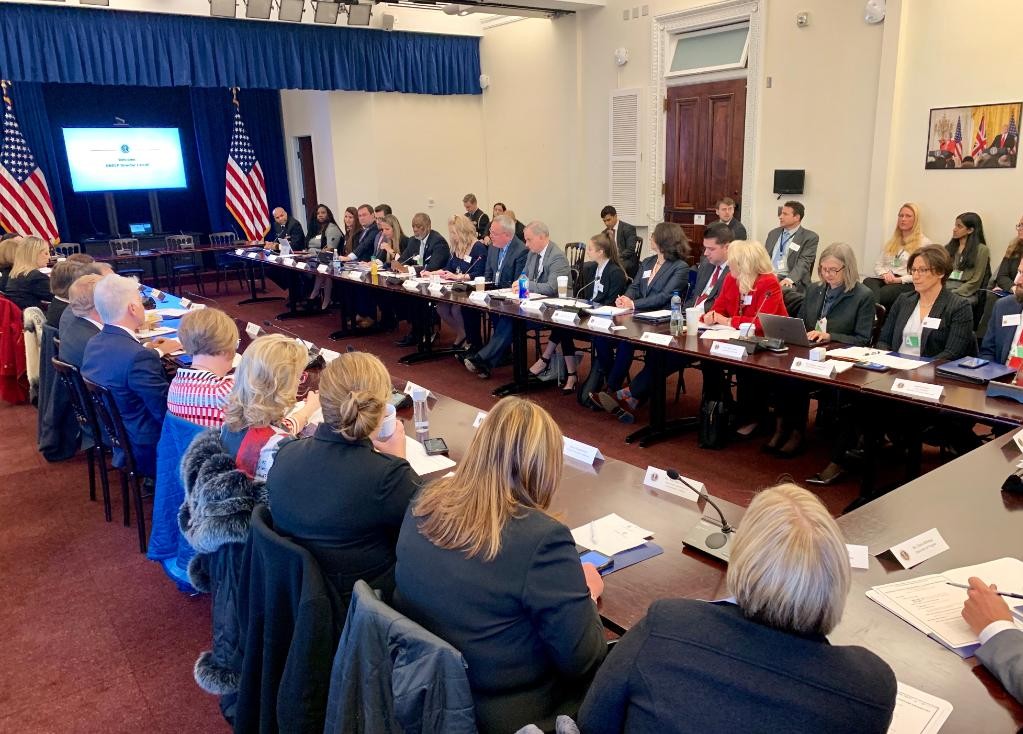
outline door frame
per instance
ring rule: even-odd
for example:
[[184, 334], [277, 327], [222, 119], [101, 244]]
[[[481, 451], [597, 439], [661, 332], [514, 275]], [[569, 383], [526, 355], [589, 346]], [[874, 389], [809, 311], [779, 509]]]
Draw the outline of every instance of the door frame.
[[[754, 0], [728, 0], [713, 5], [655, 16], [651, 24], [651, 53], [648, 98], [647, 128], [650, 132], [649, 150], [652, 162], [649, 172], [647, 204], [647, 214], [651, 222], [660, 222], [663, 214], [665, 198], [662, 192], [662, 185], [666, 179], [666, 114], [663, 101], [669, 87], [745, 78], [747, 83], [744, 135], [742, 200], [741, 219], [750, 232], [756, 226], [754, 210], [756, 157], [755, 134], [760, 118], [760, 94], [763, 64], [763, 34], [761, 2]], [[749, 22], [749, 48], [746, 68], [667, 78], [670, 60], [668, 56], [673, 36], [686, 31], [729, 24], [738, 22]]]

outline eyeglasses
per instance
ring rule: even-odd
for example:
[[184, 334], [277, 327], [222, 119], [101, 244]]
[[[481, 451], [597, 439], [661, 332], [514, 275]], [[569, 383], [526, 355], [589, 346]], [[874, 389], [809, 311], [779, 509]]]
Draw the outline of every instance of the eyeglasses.
[[1023, 222], [1020, 222], [1015, 225], [1017, 229], [1023, 228]]
[[821, 267], [819, 272], [823, 275], [836, 275], [844, 270], [844, 266], [836, 268], [829, 268]]
[[933, 272], [932, 268], [914, 268], [909, 271], [911, 275], [921, 275]]

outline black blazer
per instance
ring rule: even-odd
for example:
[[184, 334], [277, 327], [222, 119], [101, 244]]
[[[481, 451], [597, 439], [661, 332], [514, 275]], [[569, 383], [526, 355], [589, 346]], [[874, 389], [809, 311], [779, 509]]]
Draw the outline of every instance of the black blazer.
[[[943, 288], [931, 309], [929, 316], [940, 319], [940, 324], [938, 329], [922, 328], [920, 352], [921, 357], [943, 360], [953, 360], [977, 354], [977, 341], [973, 329], [972, 307], [966, 299]], [[919, 305], [919, 295], [915, 290], [898, 296], [887, 317], [878, 342], [878, 348], [898, 351], [903, 342], [903, 331], [912, 313]]]
[[734, 240], [744, 240], [748, 239], [748, 234], [746, 228], [738, 219], [733, 217], [726, 225], [732, 232]]
[[90, 339], [99, 333], [99, 329], [91, 322], [77, 316], [68, 307], [61, 316], [59, 327], [59, 335], [60, 343], [59, 358], [63, 361], [73, 365], [81, 369], [83, 363], [85, 349]]
[[370, 261], [376, 251], [376, 241], [379, 235], [379, 229], [375, 221], [370, 226], [363, 229], [359, 234], [358, 238], [354, 242], [348, 243], [351, 248], [351, 253], [355, 255], [356, 259], [366, 262]]
[[502, 531], [500, 552], [492, 561], [466, 557], [464, 551], [438, 548], [418, 531], [418, 521], [409, 510], [400, 532], [397, 549], [395, 606], [398, 610], [456, 648], [465, 657], [481, 732], [507, 733], [549, 717], [569, 699], [580, 700], [590, 677], [605, 655], [606, 647], [597, 609], [589, 595], [572, 534], [565, 525], [539, 510], [520, 507]]
[[613, 262], [608, 262], [605, 266], [600, 278], [601, 292], [594, 297], [595, 283], [591, 282], [595, 279], [597, 265], [594, 261], [583, 263], [582, 278], [585, 287], [578, 293], [578, 297], [589, 300], [600, 305], [613, 305], [618, 297], [624, 294], [626, 290], [627, 278], [623, 269]]
[[507, 253], [499, 273], [497, 267], [500, 256], [500, 249], [495, 246], [490, 247], [488, 253], [485, 274], [485, 279], [489, 282], [495, 282], [498, 288], [509, 288], [525, 270], [526, 260], [529, 252], [522, 241], [514, 237], [506, 247]]
[[1003, 326], [1002, 321], [1004, 316], [1019, 314], [1023, 318], [1023, 305], [1013, 296], [1006, 296], [999, 299], [993, 308], [981, 346], [979, 356], [984, 359], [1006, 365], [1011, 350], [1014, 345], [1014, 339], [1017, 327], [1015, 325]]
[[270, 508], [276, 529], [310, 551], [317, 560], [324, 575], [345, 599], [349, 598], [355, 582], [361, 578], [390, 595], [393, 588], [393, 571], [397, 536], [410, 500], [419, 487], [416, 475], [407, 461], [374, 450], [369, 440], [349, 441], [333, 431], [329, 425], [320, 423], [312, 437], [287, 443], [279, 450], [266, 482]]
[[489, 234], [490, 218], [484, 213], [482, 209], [478, 208], [471, 214], [467, 212], [466, 215], [475, 225], [477, 230], [477, 238], [482, 239]]
[[275, 222], [274, 223], [273, 237], [275, 241], [281, 237], [287, 236], [290, 244], [293, 251], [302, 251], [306, 249], [306, 238], [301, 224], [294, 217], [289, 217], [287, 221], [283, 227]]
[[5, 293], [11, 267], [5, 268], [0, 268], [0, 293]]
[[1018, 271], [1021, 259], [1020, 255], [1012, 258], [1005, 256], [1001, 261], [998, 269], [990, 284], [991, 288], [999, 288], [1008, 292], [1012, 292], [1013, 283]]
[[645, 618], [623, 636], [599, 670], [578, 716], [579, 729], [586, 734], [680, 734], [684, 732], [740, 731], [746, 734], [785, 732], [827, 732], [831, 734], [885, 734], [892, 718], [897, 690], [895, 674], [879, 656], [858, 646], [831, 646], [825, 636], [793, 634], [747, 619], [737, 605], [678, 599], [655, 601]]
[[[687, 308], [695, 305], [696, 301], [707, 287], [716, 267], [703, 258], [698, 268], [695, 284], [683, 301]], [[720, 293], [723, 284], [729, 272], [727, 264], [725, 263], [714, 287], [702, 303], [705, 312], [709, 312]]]
[[[831, 341], [858, 346], [865, 346], [869, 343], [872, 332], [876, 301], [873, 293], [867, 286], [857, 282], [852, 289], [841, 293], [831, 306], [827, 316], [827, 328]], [[817, 322], [822, 314], [827, 286], [823, 281], [810, 284], [797, 316], [802, 319], [808, 331], [816, 329]]]
[[636, 312], [662, 309], [668, 307], [674, 291], [678, 291], [684, 302], [687, 298], [689, 265], [683, 260], [666, 261], [652, 281], [646, 273], [653, 270], [658, 256], [654, 255], [643, 260], [635, 278], [626, 291], [625, 295], [634, 301]]
[[63, 313], [69, 304], [66, 300], [61, 300], [55, 296], [48, 307], [46, 314], [46, 323], [56, 329], [59, 328], [60, 319]]
[[[397, 246], [391, 245], [400, 258], [400, 254], [409, 248], [409, 239], [406, 235], [402, 234]], [[373, 255], [373, 257], [387, 263], [386, 253], [378, 246]]]
[[[431, 229], [426, 238], [426, 244], [424, 252], [424, 269], [431, 271], [442, 270], [451, 258], [448, 242], [437, 232]], [[400, 259], [403, 264], [408, 264], [414, 262], [414, 257], [418, 255], [420, 247], [420, 240], [415, 237], [408, 237], [404, 248], [401, 252]]]
[[8, 279], [5, 291], [7, 298], [23, 310], [33, 306], [42, 308], [44, 301], [48, 302], [53, 299], [48, 276], [37, 269], [25, 275]]
[[616, 236], [618, 252], [624, 268], [629, 277], [635, 277], [639, 262], [637, 247], [638, 239], [634, 225], [619, 220]]

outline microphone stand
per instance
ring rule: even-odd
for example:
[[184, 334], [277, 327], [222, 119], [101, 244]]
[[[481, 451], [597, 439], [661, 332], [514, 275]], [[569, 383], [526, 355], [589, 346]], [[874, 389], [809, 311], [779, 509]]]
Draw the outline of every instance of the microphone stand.
[[697, 489], [674, 469], [667, 469], [666, 474], [670, 479], [678, 481], [697, 494], [715, 509], [718, 515], [720, 528], [707, 532], [706, 524], [714, 522], [704, 517], [689, 531], [683, 539], [683, 543], [695, 549], [702, 551], [727, 562], [728, 558], [727, 544], [729, 535], [735, 533], [735, 528], [729, 524], [721, 509], [708, 493]]

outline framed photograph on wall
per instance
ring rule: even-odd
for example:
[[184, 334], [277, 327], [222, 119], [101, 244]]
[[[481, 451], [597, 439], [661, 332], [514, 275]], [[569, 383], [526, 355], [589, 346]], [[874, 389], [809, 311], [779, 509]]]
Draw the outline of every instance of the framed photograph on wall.
[[924, 167], [929, 170], [1000, 168], [1016, 168], [1019, 143], [1019, 128], [1022, 102], [930, 109], [927, 150]]

